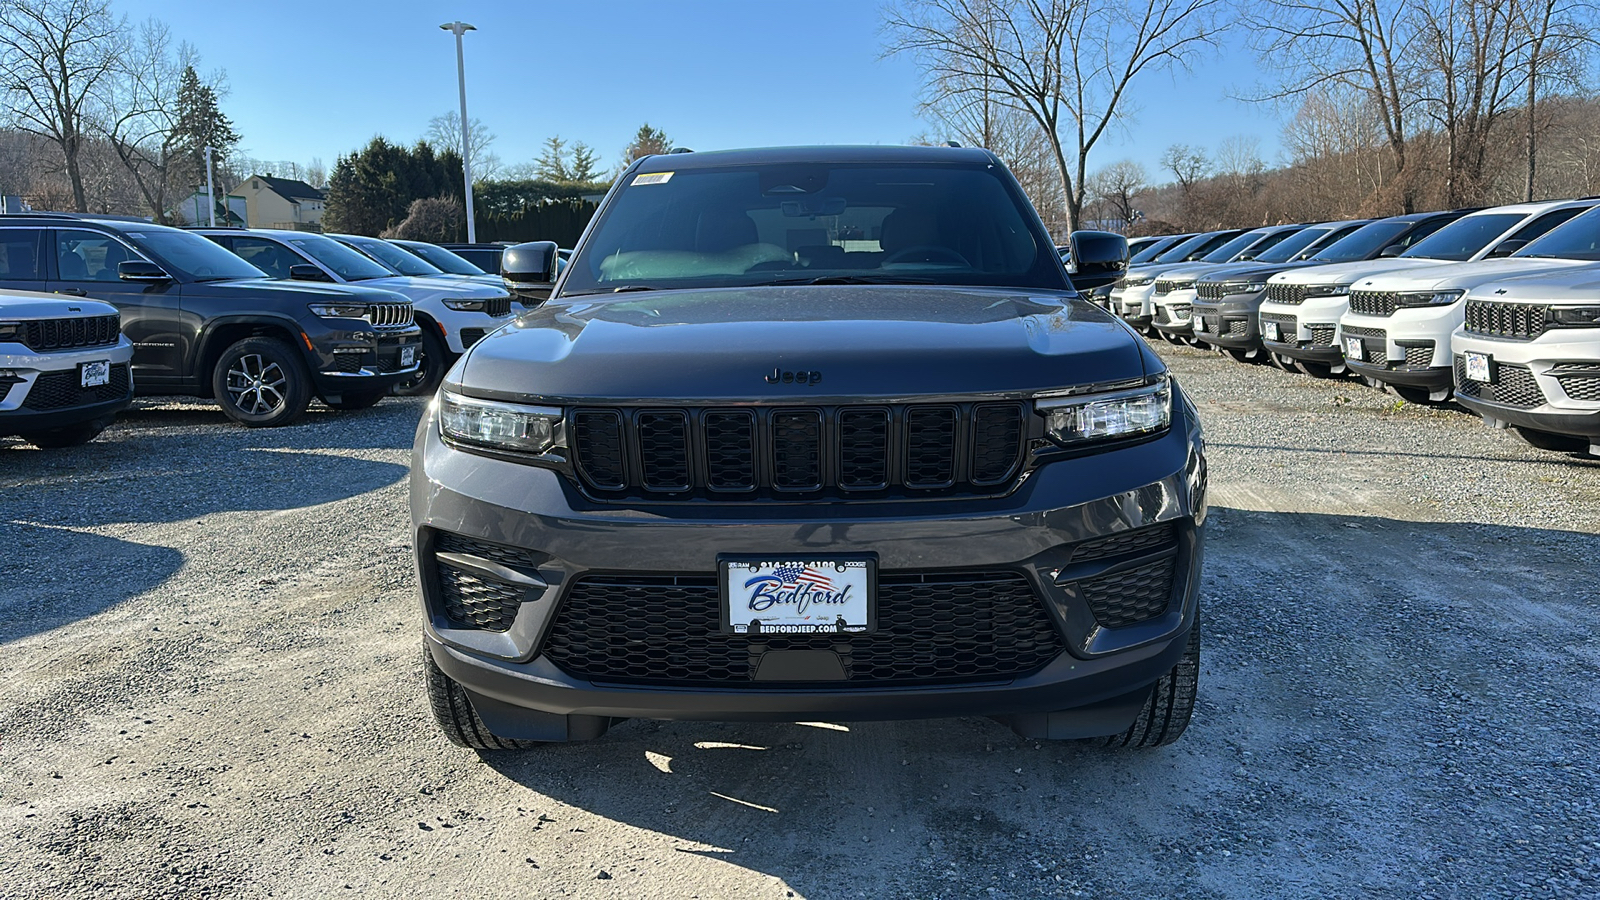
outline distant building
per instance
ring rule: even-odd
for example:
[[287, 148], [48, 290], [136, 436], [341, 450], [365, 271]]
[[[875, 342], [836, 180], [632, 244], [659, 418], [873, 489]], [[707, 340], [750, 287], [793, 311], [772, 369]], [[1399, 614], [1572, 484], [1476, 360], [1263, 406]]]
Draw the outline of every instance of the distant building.
[[246, 202], [246, 223], [253, 228], [273, 228], [320, 232], [326, 196], [325, 192], [302, 181], [275, 177], [268, 175], [253, 175], [238, 184], [231, 193], [244, 197]]
[[[171, 212], [173, 219], [183, 225], [210, 225], [210, 220], [206, 210], [207, 194], [203, 191], [196, 191], [180, 201]], [[218, 198], [216, 221], [218, 226], [245, 226], [247, 219], [247, 202], [245, 197], [237, 194], [231, 194]]]

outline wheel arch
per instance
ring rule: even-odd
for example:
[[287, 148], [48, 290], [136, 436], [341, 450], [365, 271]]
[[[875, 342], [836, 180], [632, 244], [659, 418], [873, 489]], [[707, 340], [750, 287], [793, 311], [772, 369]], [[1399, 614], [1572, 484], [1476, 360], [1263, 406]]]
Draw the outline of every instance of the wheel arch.
[[302, 329], [290, 318], [264, 318], [257, 316], [222, 317], [207, 324], [200, 337], [195, 374], [201, 392], [200, 396], [213, 399], [212, 373], [225, 349], [240, 340], [251, 337], [272, 337], [282, 340], [298, 350], [303, 360], [313, 372], [317, 367], [317, 360], [305, 343]]

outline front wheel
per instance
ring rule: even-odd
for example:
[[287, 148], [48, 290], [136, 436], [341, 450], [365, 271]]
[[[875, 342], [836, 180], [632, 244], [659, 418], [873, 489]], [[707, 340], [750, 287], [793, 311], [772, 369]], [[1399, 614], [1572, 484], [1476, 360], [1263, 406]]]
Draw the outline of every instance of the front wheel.
[[478, 750], [526, 750], [542, 746], [542, 742], [498, 737], [490, 731], [475, 711], [465, 690], [445, 674], [435, 662], [430, 651], [425, 645], [423, 649], [425, 687], [431, 710], [439, 726], [449, 740], [456, 745]]
[[41, 449], [57, 449], [80, 445], [93, 440], [112, 422], [112, 416], [72, 425], [19, 434], [21, 439]]
[[1591, 442], [1587, 437], [1560, 434], [1516, 426], [1515, 430], [1529, 445], [1542, 450], [1569, 453], [1586, 453], [1589, 449]]
[[421, 322], [423, 330], [421, 344], [418, 350], [418, 371], [398, 383], [392, 390], [396, 396], [428, 396], [436, 390], [450, 362], [448, 349], [442, 337], [434, 332], [437, 326]]
[[1104, 746], [1118, 748], [1149, 748], [1169, 745], [1180, 737], [1189, 723], [1197, 694], [1200, 658], [1200, 623], [1198, 616], [1191, 629], [1183, 655], [1173, 669], [1159, 679], [1133, 724], [1123, 733], [1095, 740]]
[[224, 351], [212, 373], [213, 393], [228, 417], [248, 427], [277, 427], [292, 424], [304, 414], [312, 394], [309, 370], [293, 347], [278, 338], [257, 336], [238, 341]]

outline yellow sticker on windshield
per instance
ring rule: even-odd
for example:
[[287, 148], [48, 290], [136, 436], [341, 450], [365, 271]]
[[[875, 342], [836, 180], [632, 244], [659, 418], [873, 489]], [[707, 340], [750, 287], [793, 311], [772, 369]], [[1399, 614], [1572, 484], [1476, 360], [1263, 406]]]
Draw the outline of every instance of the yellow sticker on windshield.
[[673, 172], [666, 172], [662, 173], [653, 173], [637, 175], [631, 185], [644, 185], [663, 184], [669, 182], [673, 175]]

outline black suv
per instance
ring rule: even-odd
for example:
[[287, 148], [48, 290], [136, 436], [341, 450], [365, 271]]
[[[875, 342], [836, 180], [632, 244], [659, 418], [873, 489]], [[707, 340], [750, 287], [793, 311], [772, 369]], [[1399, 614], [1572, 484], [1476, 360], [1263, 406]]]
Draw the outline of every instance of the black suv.
[[1200, 572], [1207, 469], [1196, 411], [1161, 361], [1129, 327], [1074, 292], [1111, 283], [1127, 263], [1126, 241], [1104, 233], [1073, 234], [1071, 278], [1028, 199], [997, 156], [974, 148], [835, 147], [660, 155], [635, 162], [618, 180], [558, 278], [554, 243], [508, 248], [501, 271], [525, 298], [549, 301], [477, 343], [451, 371], [418, 430], [410, 491], [423, 601], [426, 685], [437, 721], [454, 742], [483, 750], [595, 737], [620, 717], [793, 721], [986, 715], [1039, 738], [1104, 738], [1119, 746], [1156, 746], [1176, 739], [1188, 721], [1198, 681]]
[[88, 297], [112, 303], [120, 311], [123, 332], [134, 345], [132, 364], [135, 393], [142, 395], [190, 395], [217, 399], [227, 416], [247, 426], [279, 426], [298, 420], [314, 395], [336, 409], [358, 409], [376, 404], [398, 381], [416, 372], [420, 330], [413, 322], [411, 301], [392, 292], [354, 287], [290, 284], [268, 280], [260, 270], [199, 235], [149, 223], [54, 214], [0, 215], [0, 242], [31, 249], [30, 266], [11, 266], [0, 287]]

